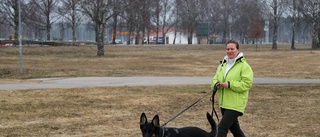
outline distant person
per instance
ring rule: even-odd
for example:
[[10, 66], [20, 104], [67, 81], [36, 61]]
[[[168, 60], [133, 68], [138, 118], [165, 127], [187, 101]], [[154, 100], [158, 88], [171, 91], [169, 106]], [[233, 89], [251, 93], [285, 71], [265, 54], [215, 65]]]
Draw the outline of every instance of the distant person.
[[218, 125], [218, 137], [226, 137], [229, 129], [234, 137], [243, 137], [245, 136], [243, 132], [240, 127], [239, 120], [238, 122], [238, 117], [243, 115], [247, 104], [249, 91], [252, 86], [253, 76], [253, 72], [250, 66], [246, 61], [244, 57], [242, 52], [239, 51], [239, 45], [237, 41], [231, 40], [226, 43], [226, 55], [221, 62], [217, 69], [212, 81], [211, 89], [213, 89], [216, 85], [218, 89], [217, 93], [219, 102], [219, 106], [221, 110], [222, 115], [222, 119]]

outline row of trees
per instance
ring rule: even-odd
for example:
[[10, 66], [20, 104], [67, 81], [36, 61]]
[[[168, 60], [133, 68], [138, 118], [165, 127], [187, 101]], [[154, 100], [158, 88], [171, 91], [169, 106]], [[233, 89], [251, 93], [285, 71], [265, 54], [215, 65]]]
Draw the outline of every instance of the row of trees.
[[[21, 0], [21, 14], [23, 26], [27, 26], [22, 30], [29, 30], [36, 34], [42, 30], [46, 30], [47, 41], [53, 38], [50, 37], [53, 22], [59, 24], [60, 29], [72, 28], [73, 40], [76, 41], [76, 27], [85, 23], [93, 24], [91, 29], [94, 29], [96, 34], [97, 49], [97, 56], [104, 56], [104, 43], [105, 31], [107, 26], [112, 26], [114, 35], [116, 35], [117, 25], [124, 22], [119, 22], [120, 19], [125, 21], [129, 34], [134, 34], [137, 43], [139, 38], [149, 34], [151, 30], [157, 32], [161, 31], [164, 32], [162, 38], [169, 29], [173, 27], [188, 34], [188, 41], [191, 45], [193, 33], [196, 31], [197, 24], [203, 22], [210, 22], [210, 33], [222, 35], [222, 44], [231, 38], [240, 40], [242, 43], [246, 39], [256, 39], [264, 36], [265, 21], [271, 22], [268, 27], [272, 28], [273, 44], [272, 49], [277, 49], [277, 45], [279, 18], [286, 17], [291, 19], [292, 29], [292, 49], [294, 49], [295, 37], [295, 33], [303, 29], [312, 34], [312, 49], [320, 48], [320, 15], [319, 0], [96, 0], [92, 1], [84, 0]], [[18, 26], [19, 0], [1, 0], [0, 5], [0, 24], [10, 25], [15, 31], [14, 35], [18, 38]], [[114, 36], [113, 42], [116, 40]]]

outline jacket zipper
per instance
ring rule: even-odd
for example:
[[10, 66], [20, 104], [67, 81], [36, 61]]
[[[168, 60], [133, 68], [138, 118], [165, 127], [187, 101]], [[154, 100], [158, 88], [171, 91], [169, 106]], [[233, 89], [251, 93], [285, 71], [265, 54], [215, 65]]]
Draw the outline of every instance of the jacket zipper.
[[[227, 76], [230, 70], [236, 65], [239, 60], [242, 61], [240, 60], [244, 57], [241, 57], [237, 59], [234, 64], [229, 70], [225, 76], [225, 78], [223, 74], [223, 82], [225, 82]], [[224, 95], [225, 89], [224, 87], [222, 90], [221, 106], [223, 106]], [[222, 63], [221, 70], [223, 65]], [[223, 63], [225, 63], [224, 61]], [[230, 85], [229, 84], [229, 86], [230, 86]]]
[[[234, 67], [235, 64], [237, 63], [238, 59], [236, 61], [234, 64], [229, 70], [225, 76], [225, 77], [223, 77], [223, 82], [226, 82], [226, 78], [227, 77], [230, 70]], [[222, 89], [222, 102], [221, 102], [221, 106], [223, 105], [223, 100], [224, 100], [224, 92], [225, 92], [225, 88]], [[224, 76], [224, 75], [223, 75]]]

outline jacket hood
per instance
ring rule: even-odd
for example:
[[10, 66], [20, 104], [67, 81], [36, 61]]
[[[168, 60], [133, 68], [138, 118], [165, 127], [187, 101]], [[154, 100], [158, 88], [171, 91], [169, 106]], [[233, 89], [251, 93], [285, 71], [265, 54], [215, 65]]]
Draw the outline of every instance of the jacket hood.
[[[237, 56], [234, 60], [238, 60], [239, 58], [243, 57], [243, 53], [241, 52], [239, 52]], [[229, 60], [229, 57], [226, 55], [223, 60]]]
[[222, 64], [226, 62], [231, 61], [231, 60], [236, 62], [237, 61], [242, 58], [243, 58], [243, 53], [241, 52], [240, 51], [235, 59], [228, 59], [230, 58], [226, 55], [220, 63]]

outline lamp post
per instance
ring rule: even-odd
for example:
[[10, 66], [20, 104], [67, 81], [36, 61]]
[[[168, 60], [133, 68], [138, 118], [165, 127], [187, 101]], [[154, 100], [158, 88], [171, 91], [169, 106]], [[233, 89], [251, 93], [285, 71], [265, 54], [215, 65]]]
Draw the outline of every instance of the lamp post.
[[19, 26], [18, 30], [19, 36], [18, 35], [19, 43], [19, 48], [20, 60], [20, 64], [19, 62], [20, 66], [20, 75], [23, 75], [22, 62], [22, 42], [21, 27], [21, 3], [20, 5], [21, 1], [22, 0], [18, 0], [19, 12], [18, 16], [19, 14]]

